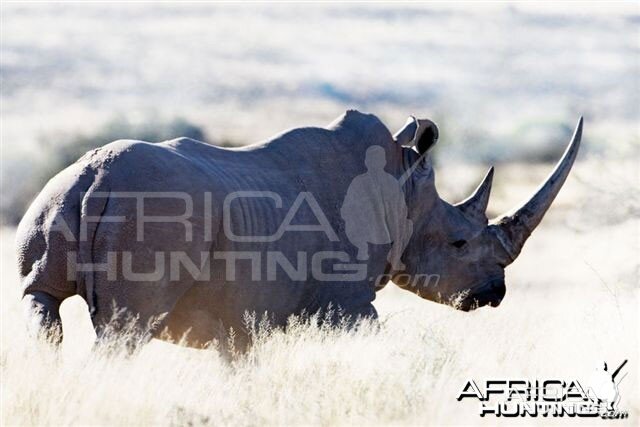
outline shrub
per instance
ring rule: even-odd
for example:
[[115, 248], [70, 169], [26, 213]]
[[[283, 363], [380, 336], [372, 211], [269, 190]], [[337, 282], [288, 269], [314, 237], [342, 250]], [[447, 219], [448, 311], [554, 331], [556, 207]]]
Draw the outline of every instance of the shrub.
[[[118, 117], [106, 123], [93, 134], [65, 134], [42, 137], [39, 146], [42, 150], [37, 157], [31, 153], [5, 162], [2, 173], [2, 190], [3, 198], [0, 207], [0, 220], [7, 225], [17, 224], [36, 195], [53, 176], [71, 164], [88, 151], [119, 139], [135, 139], [153, 142], [158, 142], [180, 137], [187, 137], [210, 143], [203, 129], [181, 118], [177, 118], [168, 122], [161, 122], [157, 120], [150, 120], [137, 124], [132, 123], [124, 117]], [[218, 145], [230, 146], [234, 145], [230, 140]]]

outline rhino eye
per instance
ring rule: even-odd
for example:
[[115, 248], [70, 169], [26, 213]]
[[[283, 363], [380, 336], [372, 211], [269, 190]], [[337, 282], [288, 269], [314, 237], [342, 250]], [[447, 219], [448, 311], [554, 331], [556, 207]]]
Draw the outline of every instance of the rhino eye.
[[453, 246], [457, 248], [461, 248], [467, 244], [467, 241], [465, 240], [457, 240], [452, 243]]

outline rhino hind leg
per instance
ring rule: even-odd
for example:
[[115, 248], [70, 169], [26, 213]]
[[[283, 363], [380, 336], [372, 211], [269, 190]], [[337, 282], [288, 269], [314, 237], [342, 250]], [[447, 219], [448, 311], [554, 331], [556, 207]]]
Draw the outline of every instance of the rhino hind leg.
[[150, 341], [156, 333], [164, 327], [165, 313], [149, 313], [144, 310], [138, 310], [137, 305], [127, 302], [125, 306], [122, 301], [118, 302], [112, 298], [110, 307], [102, 307], [98, 303], [98, 309], [92, 319], [97, 338], [95, 344], [97, 348], [113, 350], [125, 349], [130, 355]]
[[97, 337], [97, 345], [103, 347], [126, 348], [131, 354], [162, 332], [167, 325], [167, 317], [184, 291], [182, 286], [166, 287], [156, 283], [134, 283], [117, 283], [110, 287], [108, 283], [100, 283], [95, 287], [96, 297], [96, 309], [93, 315], [92, 320]]
[[43, 338], [56, 345], [62, 343], [62, 324], [59, 311], [61, 301], [49, 294], [41, 291], [33, 291], [25, 295], [22, 300], [23, 307], [27, 320], [28, 334], [33, 337]]

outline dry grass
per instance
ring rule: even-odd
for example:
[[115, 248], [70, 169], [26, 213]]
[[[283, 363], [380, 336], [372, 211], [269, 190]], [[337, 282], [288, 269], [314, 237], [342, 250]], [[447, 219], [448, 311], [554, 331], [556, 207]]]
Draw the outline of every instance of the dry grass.
[[[612, 206], [583, 205], [590, 193], [588, 185], [574, 178], [555, 209], [529, 242], [519, 260], [507, 271], [508, 294], [500, 308], [463, 313], [422, 300], [391, 285], [378, 295], [377, 306], [383, 317], [379, 327], [365, 325], [355, 332], [335, 331], [299, 324], [286, 334], [276, 331], [261, 337], [249, 353], [231, 363], [221, 359], [215, 350], [196, 351], [154, 341], [131, 358], [117, 352], [91, 351], [93, 335], [84, 303], [78, 299], [67, 300], [62, 308], [66, 339], [60, 352], [30, 343], [24, 335], [19, 308], [17, 277], [13, 264], [12, 229], [2, 230], [2, 330], [0, 362], [2, 381], [2, 425], [136, 425], [167, 424], [190, 425], [361, 424], [492, 424], [506, 419], [479, 418], [476, 403], [454, 399], [467, 379], [556, 377], [587, 379], [603, 359], [614, 365], [627, 358], [629, 374], [621, 385], [621, 408], [630, 411], [630, 418], [616, 423], [634, 425], [640, 415], [638, 365], [638, 219], [633, 217], [601, 224], [590, 222]], [[565, 422], [569, 419], [525, 418], [516, 422], [536, 423]], [[592, 175], [587, 163], [580, 164], [576, 178]], [[627, 176], [632, 183], [636, 176], [630, 163]], [[585, 419], [573, 419], [576, 424], [584, 425]]]

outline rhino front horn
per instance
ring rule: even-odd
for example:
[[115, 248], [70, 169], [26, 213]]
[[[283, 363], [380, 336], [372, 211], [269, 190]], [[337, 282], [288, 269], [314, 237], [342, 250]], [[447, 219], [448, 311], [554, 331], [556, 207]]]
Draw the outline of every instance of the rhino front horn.
[[520, 207], [491, 222], [497, 227], [499, 238], [512, 261], [518, 256], [526, 240], [541, 221], [543, 217], [562, 187], [569, 173], [577, 155], [581, 141], [583, 122], [583, 118], [581, 117], [575, 130], [571, 141], [554, 170], [544, 183], [531, 198]]

